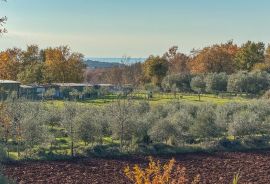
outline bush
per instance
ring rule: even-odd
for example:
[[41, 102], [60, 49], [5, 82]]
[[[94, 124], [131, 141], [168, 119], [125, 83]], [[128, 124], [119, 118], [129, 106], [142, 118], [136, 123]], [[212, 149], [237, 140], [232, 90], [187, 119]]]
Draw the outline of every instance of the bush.
[[241, 147], [241, 143], [240, 140], [230, 140], [226, 138], [222, 138], [222, 139], [218, 141], [217, 147], [223, 149], [223, 148], [227, 149], [231, 149], [232, 150], [237, 149]]
[[97, 145], [92, 148], [90, 148], [86, 149], [86, 152], [88, 156], [93, 155], [99, 157], [109, 157], [120, 156], [123, 154], [120, 152], [120, 148], [119, 145], [115, 144], [110, 144], [106, 145]]
[[[161, 165], [160, 161], [155, 162], [150, 156], [148, 167], [144, 169], [139, 167], [140, 166], [136, 165], [131, 169], [128, 165], [124, 170], [124, 172], [131, 182], [138, 184], [147, 183], [147, 184], [168, 183], [173, 183], [184, 184], [189, 182], [186, 175], [186, 170], [183, 166], [182, 168], [178, 166], [177, 168], [175, 165], [175, 160], [171, 159], [168, 163], [162, 164]], [[190, 183], [195, 184], [200, 182], [200, 176], [198, 175], [192, 179], [194, 180]]]
[[245, 147], [254, 148], [263, 148], [269, 146], [269, 138], [260, 136], [261, 137], [246, 137], [241, 141], [243, 141], [243, 145], [247, 146]]

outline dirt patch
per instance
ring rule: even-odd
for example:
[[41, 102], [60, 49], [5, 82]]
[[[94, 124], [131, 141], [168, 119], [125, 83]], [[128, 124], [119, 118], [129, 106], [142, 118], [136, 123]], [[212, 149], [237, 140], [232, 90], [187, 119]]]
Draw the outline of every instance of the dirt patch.
[[[5, 165], [4, 173], [10, 178], [14, 179], [21, 184], [70, 184], [90, 184], [94, 183], [103, 184], [118, 184], [129, 183], [123, 172], [123, 168], [127, 165], [133, 166], [136, 162], [143, 165], [148, 163], [146, 158], [133, 157], [129, 159], [98, 159], [94, 158], [82, 159], [71, 161], [49, 161], [27, 162]], [[213, 183], [223, 184], [231, 183], [234, 174], [240, 171], [241, 175], [240, 183], [254, 183], [266, 184], [270, 183], [270, 151], [264, 152], [238, 153], [194, 154], [190, 154], [174, 156], [178, 164], [187, 168], [187, 173], [190, 178], [198, 174], [201, 174], [201, 183], [207, 184]], [[167, 161], [172, 157], [155, 157], [163, 162]]]

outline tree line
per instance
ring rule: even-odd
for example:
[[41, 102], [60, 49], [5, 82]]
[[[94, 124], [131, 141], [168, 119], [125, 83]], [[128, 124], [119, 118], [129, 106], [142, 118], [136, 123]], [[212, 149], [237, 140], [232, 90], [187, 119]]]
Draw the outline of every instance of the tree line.
[[225, 93], [236, 94], [263, 95], [270, 87], [270, 74], [264, 71], [256, 71], [250, 72], [240, 71], [229, 75], [225, 73], [212, 73], [192, 75], [188, 73], [184, 74], [179, 74], [167, 75], [162, 81], [161, 85], [162, 89], [166, 91], [177, 92], [195, 92], [199, 94], [206, 93], [214, 94]]
[[36, 45], [30, 45], [24, 50], [16, 48], [8, 49], [4, 51], [0, 52], [0, 78], [3, 79], [14, 80], [18, 80], [25, 84], [37, 83], [38, 84], [44, 83], [61, 82], [83, 82], [83, 75], [85, 67], [83, 54], [72, 52], [68, 46], [63, 46], [52, 48], [41, 49]]
[[82, 54], [72, 52], [68, 46], [63, 46], [52, 48], [41, 49], [36, 45], [30, 45], [24, 50], [16, 48], [8, 49], [0, 52], [0, 79], [18, 80], [25, 84], [30, 83], [72, 82], [81, 82], [85, 81], [95, 83], [127, 84], [131, 84], [136, 87], [140, 87], [150, 83], [158, 87], [162, 87], [162, 81], [167, 75], [182, 74], [191, 74], [193, 75], [211, 73], [220, 73], [233, 74], [242, 71], [250, 72], [257, 71], [261, 71], [270, 72], [270, 46], [266, 47], [264, 43], [260, 42], [255, 42], [249, 41], [239, 46], [230, 41], [226, 43], [216, 44], [197, 50], [192, 50], [189, 56], [178, 51], [178, 47], [174, 46], [161, 56], [149, 56], [144, 63], [128, 63], [128, 58], [123, 58], [125, 65], [108, 69], [90, 69], [86, 70], [86, 66], [84, 62], [84, 58]]
[[120, 83], [127, 83], [140, 86], [151, 83], [157, 86], [161, 87], [162, 81], [167, 75], [182, 74], [193, 74], [220, 73], [233, 74], [242, 71], [250, 72], [257, 71], [261, 71], [270, 72], [270, 47], [261, 42], [256, 42], [248, 41], [240, 46], [230, 41], [226, 42], [228, 43], [215, 44], [202, 49], [192, 50], [189, 55], [179, 52], [177, 46], [171, 47], [167, 52], [160, 56], [154, 56], [152, 55], [147, 58], [145, 62], [141, 63], [133, 63], [123, 67], [117, 67], [109, 69], [89, 70], [86, 73], [86, 81], [96, 81], [115, 84]]

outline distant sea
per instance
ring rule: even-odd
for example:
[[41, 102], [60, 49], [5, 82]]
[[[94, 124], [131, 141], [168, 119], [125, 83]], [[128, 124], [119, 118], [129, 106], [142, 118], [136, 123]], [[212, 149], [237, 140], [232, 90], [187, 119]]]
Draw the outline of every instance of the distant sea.
[[[93, 57], [89, 57], [85, 59], [89, 60], [87, 59], [94, 61], [104, 62], [121, 63], [123, 60], [123, 58], [99, 58]], [[147, 59], [145, 58], [130, 58], [126, 61], [123, 62], [127, 63], [125, 62], [130, 63], [143, 62]]]

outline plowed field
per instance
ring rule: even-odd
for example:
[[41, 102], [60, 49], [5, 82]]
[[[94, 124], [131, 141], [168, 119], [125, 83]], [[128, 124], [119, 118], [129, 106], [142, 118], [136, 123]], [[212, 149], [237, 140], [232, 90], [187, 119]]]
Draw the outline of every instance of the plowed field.
[[[123, 168], [127, 165], [133, 166], [136, 163], [144, 165], [148, 163], [147, 158], [139, 157], [134, 157], [127, 159], [99, 159], [95, 158], [79, 159], [71, 161], [42, 161], [24, 162], [5, 165], [4, 171], [6, 175], [21, 184], [80, 184], [89, 184], [93, 183], [106, 184], [106, 183], [115, 184], [130, 183], [123, 173]], [[223, 184], [231, 183], [234, 174], [239, 171], [241, 175], [240, 183], [261, 183], [270, 184], [270, 151], [263, 151], [265, 152], [233, 153], [196, 154], [187, 154], [174, 156], [178, 164], [187, 168], [187, 176], [192, 177], [198, 174], [201, 174], [201, 183], [213, 183]], [[163, 162], [168, 161], [171, 157], [166, 158], [162, 157], [155, 157]]]

